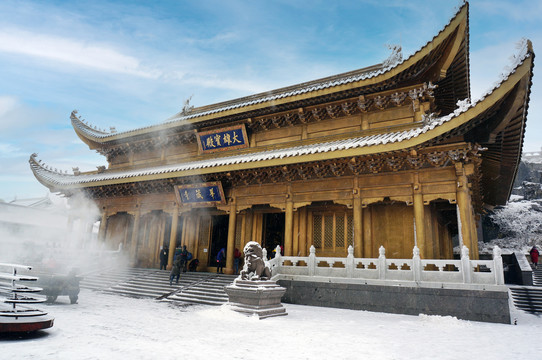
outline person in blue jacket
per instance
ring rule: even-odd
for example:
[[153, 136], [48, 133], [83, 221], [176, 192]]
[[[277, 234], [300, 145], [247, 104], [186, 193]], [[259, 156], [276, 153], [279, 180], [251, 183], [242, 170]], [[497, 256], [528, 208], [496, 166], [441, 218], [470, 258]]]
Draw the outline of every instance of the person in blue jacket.
[[226, 260], [226, 255], [225, 248], [221, 248], [216, 257], [217, 263], [217, 273], [223, 273], [223, 270], [224, 264]]

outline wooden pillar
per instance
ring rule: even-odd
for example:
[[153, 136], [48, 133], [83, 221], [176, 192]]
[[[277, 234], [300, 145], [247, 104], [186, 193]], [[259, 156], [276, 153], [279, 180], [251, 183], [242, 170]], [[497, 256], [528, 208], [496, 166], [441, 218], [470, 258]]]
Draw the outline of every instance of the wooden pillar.
[[249, 209], [246, 213], [245, 218], [246, 218], [245, 225], [245, 230], [246, 228], [245, 235], [244, 244], [248, 243], [248, 242], [252, 241], [253, 225], [254, 213], [253, 209]]
[[362, 222], [363, 220], [361, 204], [361, 200], [359, 197], [355, 197], [353, 203], [353, 211], [354, 233], [354, 257], [359, 258], [363, 257], [363, 240], [362, 242], [363, 234], [363, 227]]
[[376, 257], [376, 250], [374, 255], [373, 253], [372, 234], [371, 212], [370, 208], [367, 207], [362, 209], [363, 234], [363, 257], [368, 258]]
[[435, 252], [437, 248], [434, 241], [437, 237], [434, 231], [433, 224], [434, 214], [432, 210], [432, 205], [424, 205], [424, 212], [425, 234], [425, 255], [427, 259], [437, 259]]
[[299, 214], [299, 246], [300, 256], [308, 256], [307, 247], [307, 209], [306, 207], [302, 207], [302, 208], [298, 210]]
[[225, 270], [227, 274], [233, 274], [233, 267], [234, 259], [233, 257], [235, 244], [236, 222], [237, 224], [236, 217], [236, 206], [235, 201], [232, 201], [231, 204], [229, 217], [228, 232], [227, 246], [226, 253], [226, 268]]
[[293, 222], [292, 243], [293, 241], [292, 248], [293, 248], [292, 253], [295, 256], [300, 256], [299, 253], [299, 211], [294, 211]]
[[421, 185], [417, 182], [417, 174], [416, 179], [413, 186], [413, 199], [414, 213], [416, 232], [417, 245], [420, 251], [421, 258], [427, 258], [427, 249], [425, 235], [425, 230], [424, 213], [425, 211], [423, 201], [423, 197], [421, 189]]
[[105, 209], [104, 209], [102, 213], [99, 230], [98, 236], [98, 240], [102, 242], [105, 242], [106, 234], [107, 217], [107, 213]]
[[285, 218], [285, 225], [284, 248], [284, 256], [292, 256], [292, 242], [293, 220], [293, 201], [286, 201]]
[[135, 255], [137, 251], [138, 241], [139, 232], [140, 216], [140, 211], [141, 210], [137, 209], [134, 214], [134, 223], [132, 232], [131, 245], [130, 256], [132, 260], [135, 260]]
[[167, 269], [171, 269], [173, 262], [174, 255], [176, 246], [177, 231], [178, 225], [179, 210], [178, 206], [174, 206], [174, 211], [172, 216], [172, 220], [169, 245], [168, 262]]
[[477, 247], [474, 246], [475, 239], [473, 239], [473, 232], [474, 220], [472, 214], [472, 209], [467, 177], [465, 174], [464, 169], [461, 163], [456, 163], [457, 187], [456, 194], [459, 216], [459, 221], [461, 221], [461, 232], [463, 243], [469, 250], [469, 255], [471, 259], [478, 259], [478, 255], [475, 251]]

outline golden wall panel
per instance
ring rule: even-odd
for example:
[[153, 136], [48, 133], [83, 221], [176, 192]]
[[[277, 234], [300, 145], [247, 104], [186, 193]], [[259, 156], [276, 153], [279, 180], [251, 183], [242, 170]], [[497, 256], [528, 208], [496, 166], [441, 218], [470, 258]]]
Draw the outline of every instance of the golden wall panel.
[[303, 192], [312, 192], [325, 191], [339, 189], [353, 189], [354, 179], [353, 177], [344, 177], [342, 178], [337, 178], [321, 180], [317, 180], [298, 182], [292, 183], [291, 190], [293, 194]]
[[321, 122], [313, 123], [307, 125], [307, 133], [310, 134], [318, 133], [326, 131], [337, 130], [342, 129], [342, 132], [346, 132], [345, 130], [348, 128], [356, 128], [360, 129], [361, 123], [361, 115], [353, 116], [344, 117], [322, 121]]
[[371, 213], [371, 241], [372, 247], [371, 256], [378, 256], [378, 248], [383, 245], [386, 250], [386, 258], [411, 258], [414, 245], [414, 220], [413, 207], [400, 204], [374, 204], [369, 206]]

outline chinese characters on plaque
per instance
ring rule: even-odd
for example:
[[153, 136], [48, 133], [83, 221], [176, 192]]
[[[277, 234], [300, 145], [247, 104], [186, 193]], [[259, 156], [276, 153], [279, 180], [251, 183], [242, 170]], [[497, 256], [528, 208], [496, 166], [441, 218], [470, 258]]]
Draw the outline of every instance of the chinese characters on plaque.
[[218, 151], [230, 150], [249, 147], [246, 131], [244, 124], [240, 124], [235, 126], [213, 130], [197, 133], [198, 145], [201, 153], [208, 153]]
[[184, 185], [179, 185], [175, 187], [177, 200], [178, 200], [180, 205], [190, 205], [211, 206], [219, 204], [225, 204], [225, 199], [221, 182], [207, 182], [209, 183], [204, 183]]

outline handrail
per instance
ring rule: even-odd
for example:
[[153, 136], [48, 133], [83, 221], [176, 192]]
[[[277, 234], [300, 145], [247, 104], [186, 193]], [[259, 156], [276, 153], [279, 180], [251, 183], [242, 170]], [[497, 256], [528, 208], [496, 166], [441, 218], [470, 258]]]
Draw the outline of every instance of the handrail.
[[[268, 261], [273, 276], [282, 275], [308, 277], [343, 278], [365, 280], [392, 281], [412, 282], [418, 285], [429, 283], [437, 283], [483, 285], [504, 285], [504, 272], [500, 247], [494, 247], [492, 260], [470, 260], [468, 247], [463, 246], [460, 259], [421, 259], [419, 249], [415, 246], [413, 250], [413, 257], [409, 259], [388, 259], [385, 255], [385, 248], [381, 245], [378, 258], [353, 258], [353, 247], [349, 245], [347, 257], [316, 257], [315, 247], [311, 245], [309, 257], [291, 256], [282, 256], [277, 246], [275, 258]], [[326, 262], [328, 266], [318, 266]], [[335, 266], [338, 262], [341, 266]]]

